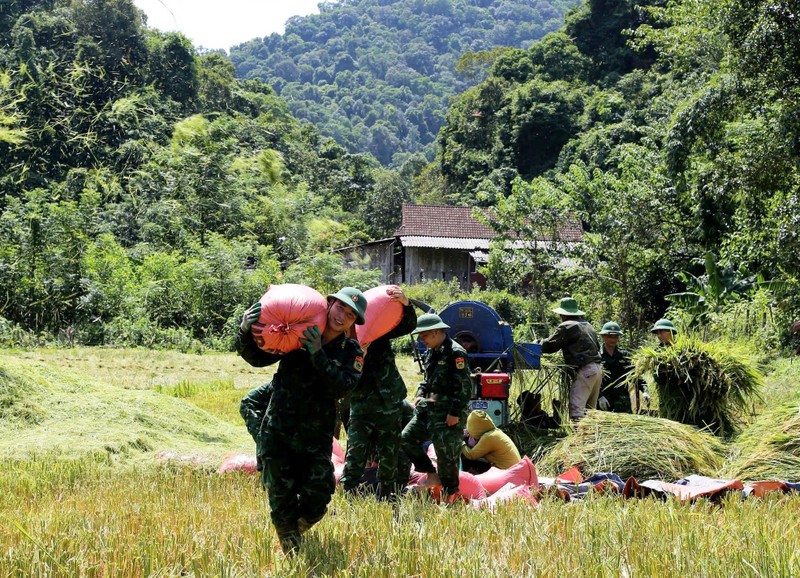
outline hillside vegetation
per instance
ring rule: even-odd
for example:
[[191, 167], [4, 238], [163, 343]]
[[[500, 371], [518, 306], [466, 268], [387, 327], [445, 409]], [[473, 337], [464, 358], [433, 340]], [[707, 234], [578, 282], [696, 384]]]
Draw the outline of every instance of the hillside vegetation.
[[[178, 348], [182, 350], [229, 349], [239, 315], [274, 282], [300, 282], [326, 292], [348, 284], [364, 289], [377, 284], [378, 273], [364, 256], [333, 251], [394, 234], [403, 201], [490, 207], [499, 239], [483, 269], [490, 291], [478, 297], [512, 314], [514, 327], [544, 333], [556, 320], [548, 311], [565, 292], [576, 297], [597, 326], [612, 318], [636, 335], [666, 313], [684, 327], [742, 340], [766, 357], [789, 347], [789, 324], [800, 317], [800, 220], [800, 137], [797, 5], [787, 1], [670, 3], [587, 0], [566, 14], [563, 27], [524, 47], [472, 46], [474, 29], [466, 26], [463, 39], [451, 28], [439, 36], [466, 53], [452, 67], [477, 72], [476, 85], [452, 97], [438, 137], [434, 162], [408, 157], [396, 169], [386, 168], [368, 151], [353, 152], [291, 113], [291, 105], [266, 82], [235, 78], [235, 65], [220, 53], [199, 54], [184, 36], [147, 29], [130, 0], [15, 0], [2, 6], [0, 25], [0, 345], [35, 345], [50, 342]], [[411, 27], [397, 63], [425, 52], [412, 48], [434, 39], [430, 25], [455, 26], [429, 14], [450, 13], [488, 24], [517, 19], [512, 36], [537, 19], [521, 9], [512, 19], [509, 3], [438, 0], [434, 2], [343, 2], [324, 5], [319, 17], [291, 21], [287, 35], [267, 38], [266, 43], [338, 42], [351, 75], [370, 74], [367, 53], [389, 55], [396, 49], [351, 38], [348, 26], [410, 11], [409, 21], [419, 16], [418, 36]], [[414, 288], [414, 292], [446, 303], [464, 295], [457, 287], [432, 283]], [[558, 225], [579, 218], [585, 234], [583, 243], [561, 242]], [[505, 251], [502, 241], [522, 238], [524, 250]], [[350, 64], [348, 50], [365, 50]], [[546, 11], [545, 4], [527, 5], [529, 10]]]
[[422, 151], [431, 159], [434, 152], [433, 144], [444, 120], [449, 98], [471, 85], [486, 72], [477, 57], [458, 65], [464, 53], [479, 53], [486, 59], [500, 47], [523, 48], [561, 26], [565, 10], [575, 5], [577, 0], [438, 0], [434, 1], [412, 0], [341, 0], [320, 4], [320, 14], [289, 19], [283, 35], [276, 34], [231, 48], [230, 56], [239, 77], [263, 79], [289, 102], [290, 110], [298, 117], [312, 122], [322, 131], [352, 152], [369, 152], [384, 164], [400, 166], [410, 153]]

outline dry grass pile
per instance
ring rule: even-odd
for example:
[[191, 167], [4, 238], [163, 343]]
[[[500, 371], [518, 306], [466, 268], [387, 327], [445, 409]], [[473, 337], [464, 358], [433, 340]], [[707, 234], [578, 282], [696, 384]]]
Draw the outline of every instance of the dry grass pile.
[[714, 475], [720, 468], [724, 451], [722, 443], [714, 436], [686, 425], [669, 420], [639, 415], [591, 411], [569, 435], [558, 443], [537, 465], [543, 474], [556, 475], [576, 465], [585, 476], [600, 472], [612, 472], [624, 479], [631, 476], [640, 480], [653, 479], [672, 481], [691, 474]]
[[634, 370], [630, 378], [632, 382], [649, 375], [655, 382], [658, 395], [660, 417], [699, 427], [706, 427], [718, 435], [728, 436], [736, 432], [759, 399], [763, 381], [763, 376], [754, 357], [742, 348], [734, 344], [722, 342], [706, 343], [692, 335], [678, 336], [671, 347], [643, 347], [633, 357]]
[[778, 407], [763, 414], [748, 428], [740, 434], [733, 445], [732, 457], [725, 469], [730, 476], [745, 480], [767, 480], [800, 481], [800, 402], [783, 403]]
[[234, 426], [184, 400], [151, 391], [119, 388], [92, 379], [80, 373], [63, 369], [56, 365], [0, 354], [0, 459], [26, 459], [36, 455], [56, 455], [66, 458], [76, 458], [88, 455], [113, 456], [117, 460], [140, 459], [150, 460], [156, 454], [200, 457], [215, 464], [227, 452], [252, 450], [252, 441], [242, 425]]

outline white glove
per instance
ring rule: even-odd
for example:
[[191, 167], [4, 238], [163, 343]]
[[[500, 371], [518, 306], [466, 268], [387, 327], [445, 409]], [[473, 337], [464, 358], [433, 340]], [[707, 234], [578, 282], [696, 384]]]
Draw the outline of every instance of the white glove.
[[610, 404], [608, 400], [604, 397], [599, 397], [598, 402], [598, 406], [600, 410], [607, 411], [610, 409]]

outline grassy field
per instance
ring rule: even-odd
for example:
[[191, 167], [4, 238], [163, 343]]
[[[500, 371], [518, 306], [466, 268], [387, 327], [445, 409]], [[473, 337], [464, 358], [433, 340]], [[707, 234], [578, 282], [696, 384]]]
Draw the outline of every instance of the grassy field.
[[[255, 477], [238, 473], [220, 475], [215, 471], [223, 455], [232, 452], [252, 452], [252, 443], [238, 416], [238, 402], [246, 390], [268, 379], [270, 370], [254, 370], [234, 355], [194, 355], [138, 350], [70, 349], [66, 350], [0, 351], [0, 578], [24, 576], [242, 576], [486, 577], [491, 576], [800, 576], [800, 497], [778, 496], [744, 501], [733, 495], [717, 505], [702, 501], [692, 505], [650, 499], [629, 501], [597, 495], [577, 504], [546, 498], [537, 510], [511, 503], [492, 513], [461, 504], [445, 507], [414, 498], [403, 499], [396, 510], [368, 499], [347, 501], [338, 489], [329, 515], [315, 528], [296, 559], [283, 558], [269, 524], [265, 496]], [[765, 390], [771, 400], [796, 403], [800, 365], [781, 360], [769, 375]], [[411, 358], [402, 358], [399, 365], [410, 390], [420, 378]]]

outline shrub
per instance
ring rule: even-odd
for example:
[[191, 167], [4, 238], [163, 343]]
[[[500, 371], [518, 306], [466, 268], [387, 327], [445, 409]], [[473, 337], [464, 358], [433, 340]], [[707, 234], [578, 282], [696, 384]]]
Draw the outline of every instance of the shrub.
[[694, 335], [678, 335], [671, 346], [643, 347], [633, 357], [634, 370], [629, 377], [629, 384], [649, 374], [655, 382], [659, 400], [659, 410], [661, 417], [700, 427], [707, 427], [715, 433], [725, 436], [733, 434], [746, 414], [752, 411], [753, 405], [760, 397], [763, 377], [751, 353], [732, 343], [719, 341], [707, 344]]

